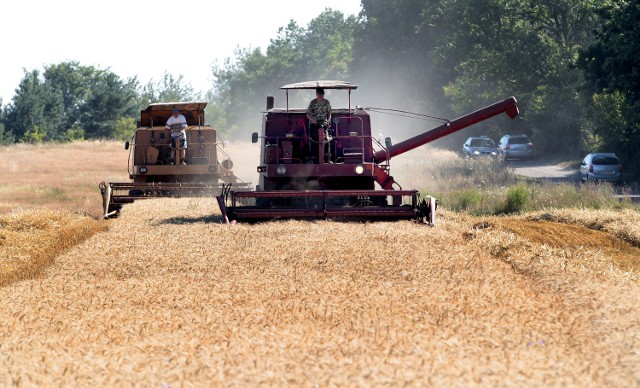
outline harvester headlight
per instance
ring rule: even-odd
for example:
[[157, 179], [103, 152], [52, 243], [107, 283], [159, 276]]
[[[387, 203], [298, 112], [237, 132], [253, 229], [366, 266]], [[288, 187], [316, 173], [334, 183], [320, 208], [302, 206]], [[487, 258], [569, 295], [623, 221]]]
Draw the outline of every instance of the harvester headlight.
[[265, 172], [267, 171], [267, 167], [265, 166], [257, 166], [257, 172], [260, 173]]
[[287, 171], [285, 166], [283, 165], [279, 165], [276, 170], [276, 171], [278, 175], [282, 175], [286, 174]]
[[217, 173], [218, 171], [217, 165], [209, 165], [208, 168], [209, 173]]
[[225, 169], [230, 170], [233, 168], [233, 163], [230, 159], [226, 159], [222, 161], [221, 164]]
[[149, 171], [148, 170], [146, 166], [141, 166], [139, 169], [139, 173], [141, 174], [145, 174]]
[[360, 165], [359, 165], [355, 167], [355, 170], [356, 174], [363, 174], [364, 170], [364, 167]]
[[476, 156], [479, 156], [480, 154], [480, 152], [476, 150], [477, 151], [475, 151], [472, 153]]

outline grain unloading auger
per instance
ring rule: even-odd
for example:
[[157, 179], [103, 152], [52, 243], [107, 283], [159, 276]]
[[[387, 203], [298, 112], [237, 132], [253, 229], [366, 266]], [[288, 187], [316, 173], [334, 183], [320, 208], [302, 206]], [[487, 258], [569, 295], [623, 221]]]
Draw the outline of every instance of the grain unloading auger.
[[[260, 183], [254, 192], [243, 192], [229, 188], [217, 198], [222, 214], [228, 222], [241, 221], [253, 221], [282, 218], [359, 219], [369, 220], [378, 219], [396, 220], [401, 219], [414, 219], [434, 225], [437, 203], [433, 197], [420, 198], [418, 190], [402, 190], [390, 174], [390, 159], [396, 156], [504, 112], [513, 119], [518, 115], [516, 99], [511, 97], [451, 121], [394, 145], [387, 143], [383, 144], [372, 136], [370, 116], [364, 108], [351, 109], [351, 91], [357, 88], [355, 84], [339, 81], [310, 81], [282, 86], [287, 96], [286, 109], [274, 109], [272, 97], [267, 98], [267, 109], [263, 116], [262, 135], [254, 132], [252, 140], [255, 144], [261, 138], [260, 163], [257, 167]], [[346, 89], [349, 94], [349, 108], [333, 109], [331, 122], [327, 124], [325, 130], [318, 130], [318, 139], [311, 139], [306, 109], [289, 109], [289, 89]]]
[[[151, 104], [141, 112], [141, 117], [131, 143], [125, 142], [125, 149], [129, 149], [129, 158], [128, 167], [130, 182], [108, 183], [103, 182], [99, 185], [103, 199], [103, 218], [116, 216], [124, 204], [130, 203], [138, 199], [165, 197], [212, 197], [220, 194], [224, 187], [233, 187], [236, 191], [251, 190], [250, 183], [245, 183], [235, 176], [232, 170], [233, 164], [229, 156], [225, 153], [217, 139], [215, 128], [204, 123], [204, 112], [207, 102], [171, 102]], [[184, 131], [187, 143], [184, 159], [170, 139], [171, 130], [164, 127], [172, 112], [176, 107], [188, 123]], [[220, 154], [223, 159], [220, 163]]]

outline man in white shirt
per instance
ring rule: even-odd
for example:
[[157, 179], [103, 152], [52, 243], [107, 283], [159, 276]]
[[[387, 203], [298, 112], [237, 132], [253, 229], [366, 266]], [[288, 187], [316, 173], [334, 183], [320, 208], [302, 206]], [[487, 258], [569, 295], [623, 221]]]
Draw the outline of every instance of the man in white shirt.
[[180, 148], [180, 159], [182, 165], [186, 165], [185, 158], [187, 144], [186, 133], [185, 131], [187, 124], [185, 117], [180, 113], [178, 108], [174, 106], [172, 116], [166, 121], [166, 129], [170, 130], [170, 142], [172, 163], [175, 163], [175, 149]]

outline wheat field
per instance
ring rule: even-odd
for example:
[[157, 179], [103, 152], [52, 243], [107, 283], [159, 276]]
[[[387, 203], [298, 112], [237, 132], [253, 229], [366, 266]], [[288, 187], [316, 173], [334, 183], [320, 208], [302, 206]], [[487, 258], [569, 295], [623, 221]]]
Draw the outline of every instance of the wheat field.
[[93, 386], [97, 385], [190, 386], [212, 385], [341, 386], [419, 385], [458, 386], [515, 385], [630, 386], [640, 385], [640, 303], [638, 250], [640, 217], [634, 212], [560, 211], [509, 217], [475, 218], [443, 211], [435, 228], [408, 222], [357, 223], [282, 221], [251, 225], [223, 225], [213, 198], [141, 200], [124, 208], [120, 218], [109, 221], [86, 220], [108, 228], [59, 255], [39, 275], [0, 287], [0, 386]]
[[128, 181], [127, 165], [128, 151], [124, 151], [124, 143], [113, 141], [79, 141], [70, 143], [58, 144], [51, 143], [39, 144], [19, 144], [8, 146], [0, 146], [0, 214], [7, 213], [16, 208], [45, 207], [51, 209], [60, 209], [97, 216], [102, 214], [101, 197], [97, 185], [103, 181], [109, 182]]
[[[0, 150], [1, 156], [14, 155], [9, 174], [0, 179], [0, 290], [0, 386], [497, 386], [640, 386], [640, 213], [630, 210], [556, 209], [506, 217], [475, 217], [442, 209], [437, 225], [433, 228], [407, 221], [362, 223], [285, 221], [224, 225], [213, 198], [140, 200], [123, 208], [120, 218], [104, 221], [89, 216], [101, 205], [96, 183], [102, 180], [118, 181], [126, 178], [126, 160], [118, 143], [83, 143], [78, 145], [22, 146]], [[255, 148], [230, 145], [238, 176], [249, 182], [255, 178]], [[415, 162], [406, 158], [394, 174], [410, 184], [423, 182], [428, 172], [415, 169], [402, 178], [403, 164]], [[30, 196], [30, 187], [59, 187], [64, 196]], [[42, 199], [44, 207], [24, 206]], [[105, 173], [93, 171], [106, 162]]]

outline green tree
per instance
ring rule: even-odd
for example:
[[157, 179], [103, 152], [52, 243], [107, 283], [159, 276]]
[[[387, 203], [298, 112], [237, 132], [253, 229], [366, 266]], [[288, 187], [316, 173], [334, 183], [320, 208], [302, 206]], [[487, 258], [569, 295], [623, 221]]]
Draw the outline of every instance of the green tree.
[[578, 66], [584, 71], [588, 90], [593, 93], [605, 92], [606, 93], [618, 91], [628, 96], [631, 101], [640, 101], [640, 27], [640, 4], [636, 1], [616, 0], [610, 2], [609, 6], [603, 6], [598, 10], [598, 14], [601, 18], [598, 28], [595, 33], [596, 39], [592, 44], [581, 51]]
[[62, 101], [61, 115], [56, 132], [60, 133], [64, 133], [78, 123], [80, 116], [80, 108], [90, 93], [91, 81], [99, 71], [95, 68], [90, 66], [81, 66], [77, 61], [71, 61], [46, 66], [43, 74], [45, 86], [50, 92]]
[[80, 108], [80, 118], [79, 123], [89, 138], [112, 138], [117, 120], [122, 117], [135, 117], [137, 109], [137, 80], [131, 79], [124, 81], [120, 79], [117, 75], [107, 70], [97, 71], [90, 81], [90, 91]]
[[12, 133], [7, 129], [6, 129], [4, 124], [5, 118], [6, 113], [2, 103], [2, 98], [0, 98], [0, 145], [8, 145], [14, 143], [14, 137]]
[[126, 141], [131, 139], [134, 134], [136, 130], [136, 120], [130, 117], [121, 117], [116, 120], [116, 122], [113, 134], [113, 138], [116, 139]]
[[585, 131], [586, 141], [592, 151], [616, 152], [623, 162], [626, 171], [636, 175], [640, 172], [640, 161], [637, 157], [637, 151], [640, 146], [640, 102], [631, 100], [630, 96], [619, 91], [614, 91], [609, 93], [597, 93], [592, 96], [588, 116], [590, 120]]
[[636, 174], [640, 173], [640, 161], [637, 157], [637, 151], [640, 146], [640, 54], [640, 6], [637, 2], [618, 0], [600, 8], [597, 13], [602, 19], [595, 33], [595, 42], [581, 51], [578, 66], [585, 74], [585, 90], [589, 104], [590, 120], [587, 137], [592, 141], [591, 146], [597, 150], [615, 151], [623, 160], [631, 172]]
[[551, 3], [537, 2], [530, 0], [489, 0], [475, 1], [467, 5], [457, 0], [458, 6], [469, 10], [449, 47], [457, 51], [464, 50], [468, 55], [456, 68], [459, 74], [446, 91], [458, 105], [465, 100], [467, 108], [473, 99], [480, 101], [495, 100], [514, 94], [518, 99], [521, 110], [521, 117], [507, 128], [495, 128], [491, 133], [506, 132], [524, 132], [530, 134], [542, 152], [561, 152], [566, 149], [563, 144], [575, 144], [580, 138], [580, 132], [584, 122], [582, 103], [576, 90], [581, 83], [581, 75], [573, 65], [577, 56], [579, 47], [589, 43], [594, 15], [589, 2], [581, 0], [562, 0]]
[[454, 66], [456, 62], [453, 58], [433, 55], [438, 47], [445, 45], [444, 40], [449, 27], [443, 17], [445, 11], [441, 0], [363, 0], [359, 22], [354, 33], [353, 58], [350, 78], [360, 86], [359, 93], [362, 99], [371, 96], [371, 100], [363, 102], [375, 106], [397, 108], [445, 116], [449, 114], [448, 104], [443, 93], [442, 87], [453, 79]]
[[313, 79], [335, 79], [344, 80], [348, 75], [352, 58], [353, 37], [356, 26], [356, 20], [354, 16], [346, 17], [340, 12], [327, 9], [316, 18], [311, 21], [302, 35], [300, 44], [301, 54], [298, 59], [302, 72], [301, 76], [313, 77]]
[[8, 145], [14, 143], [14, 137], [10, 132], [6, 130], [4, 125], [1, 121], [0, 124], [0, 145]]
[[14, 135], [17, 139], [21, 139], [28, 131], [33, 130], [38, 127], [37, 133], [43, 133], [46, 140], [54, 140], [58, 137], [59, 131], [59, 125], [61, 120], [63, 109], [61, 99], [51, 92], [51, 91], [40, 77], [39, 71], [35, 70], [29, 72], [25, 71], [25, 75], [18, 87], [11, 103], [5, 108], [4, 121], [5, 128]]
[[236, 61], [225, 60], [225, 67], [212, 69], [215, 79], [213, 92], [210, 97], [207, 113], [208, 120], [226, 135], [232, 137], [239, 137], [251, 132], [241, 129], [253, 127], [255, 131], [260, 121], [259, 113], [264, 104], [259, 103], [265, 99], [268, 80], [264, 75], [268, 60], [262, 53], [260, 49], [236, 49]]
[[[280, 28], [277, 38], [272, 39], [265, 54], [258, 48], [237, 49], [233, 59], [226, 59], [222, 66], [213, 66], [214, 87], [207, 97], [210, 104], [207, 110], [207, 115], [212, 124], [221, 129], [224, 134], [235, 137], [246, 137], [251, 132], [259, 129], [261, 117], [259, 112], [264, 109], [267, 95], [272, 95], [284, 84], [309, 80], [341, 78], [346, 77], [351, 61], [351, 56], [356, 19], [352, 16], [346, 18], [341, 12], [326, 9], [319, 16], [310, 22], [307, 28], [302, 28], [292, 21], [285, 27]], [[291, 99], [290, 102], [300, 103], [309, 101]]]
[[576, 88], [581, 82], [581, 74], [573, 66], [579, 48], [590, 42], [595, 19], [592, 4], [607, 0], [560, 0], [550, 3], [531, 0], [390, 0], [364, 0], [361, 25], [354, 50], [355, 67], [366, 69], [370, 75], [368, 82], [385, 79], [371, 95], [391, 96], [390, 103], [441, 116], [457, 116], [514, 94], [518, 99], [522, 114], [517, 121], [492, 120], [441, 140], [459, 145], [460, 137], [475, 134], [489, 134], [495, 137], [506, 132], [525, 132], [531, 134], [544, 151], [558, 151], [562, 144], [579, 139], [584, 115]]
[[46, 141], [67, 141], [80, 138], [86, 134], [89, 138], [107, 138], [111, 136], [117, 117], [134, 117], [137, 97], [137, 82], [135, 78], [124, 81], [110, 71], [80, 65], [76, 62], [64, 62], [59, 64], [46, 66], [42, 77], [38, 70], [26, 72], [11, 102], [3, 111], [2, 120], [8, 133], [12, 133], [16, 139], [22, 139], [28, 132], [27, 141], [41, 140]]
[[150, 103], [167, 102], [191, 101], [200, 100], [201, 96], [195, 92], [191, 84], [184, 83], [183, 75], [179, 75], [177, 78], [165, 71], [159, 81], [150, 80], [141, 90], [139, 98], [140, 100], [138, 104], [140, 109], [146, 108]]

